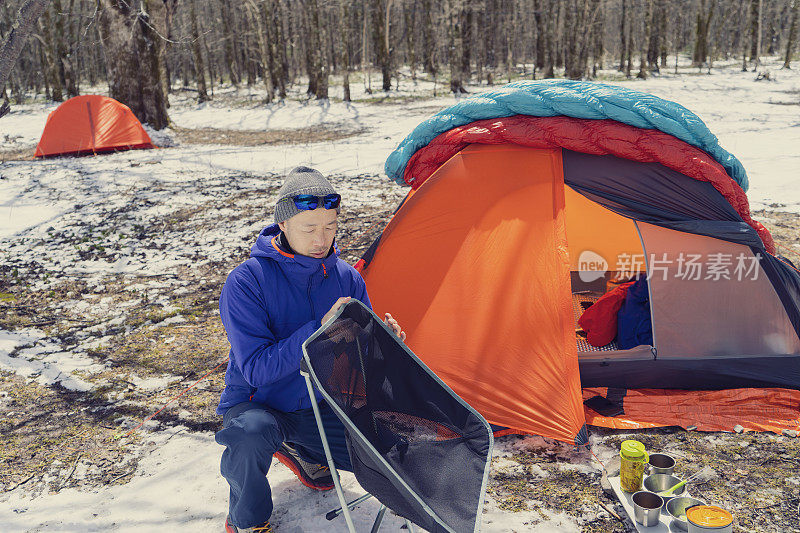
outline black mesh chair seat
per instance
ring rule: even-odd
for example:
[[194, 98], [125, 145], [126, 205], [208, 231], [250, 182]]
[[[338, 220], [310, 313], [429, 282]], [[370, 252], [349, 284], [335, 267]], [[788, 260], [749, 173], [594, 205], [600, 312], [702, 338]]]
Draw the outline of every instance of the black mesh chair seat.
[[352, 300], [303, 344], [303, 371], [342, 421], [355, 476], [362, 487], [395, 513], [432, 532], [470, 532], [479, 530], [482, 509], [493, 443], [492, 431], [486, 420], [459, 397], [413, 354], [373, 312], [357, 300]]

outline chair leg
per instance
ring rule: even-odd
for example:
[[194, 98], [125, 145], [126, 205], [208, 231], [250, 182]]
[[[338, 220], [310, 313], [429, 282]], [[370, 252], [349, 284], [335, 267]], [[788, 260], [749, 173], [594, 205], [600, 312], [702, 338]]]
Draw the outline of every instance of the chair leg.
[[356, 533], [355, 528], [349, 510], [347, 501], [344, 496], [339, 477], [338, 472], [335, 466], [329, 447], [326, 435], [317, 403], [312, 383], [309, 375], [304, 375], [311, 403], [328, 464], [340, 502], [347, 526], [350, 533]]
[[407, 528], [410, 533], [415, 533], [415, 529], [413, 525], [410, 520], [406, 519], [405, 520], [405, 524]]
[[[353, 500], [346, 505], [351, 510], [355, 508], [358, 505], [372, 497], [368, 492], [360, 497]], [[326, 520], [332, 520], [339, 516], [342, 512], [342, 507], [340, 507], [330, 511], [326, 514]]]
[[370, 533], [377, 533], [380, 526], [384, 517], [386, 510], [387, 509], [385, 505], [381, 505]]

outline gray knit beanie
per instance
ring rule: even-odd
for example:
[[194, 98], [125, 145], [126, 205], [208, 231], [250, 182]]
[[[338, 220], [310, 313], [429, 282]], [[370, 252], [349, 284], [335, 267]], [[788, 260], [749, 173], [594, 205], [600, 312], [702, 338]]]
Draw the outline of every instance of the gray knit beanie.
[[[300, 212], [295, 205], [292, 199], [295, 195], [306, 194], [321, 196], [337, 193], [329, 182], [319, 171], [304, 166], [300, 166], [293, 169], [289, 174], [278, 192], [278, 199], [275, 206], [275, 223], [283, 222]], [[335, 211], [339, 212], [338, 206]]]

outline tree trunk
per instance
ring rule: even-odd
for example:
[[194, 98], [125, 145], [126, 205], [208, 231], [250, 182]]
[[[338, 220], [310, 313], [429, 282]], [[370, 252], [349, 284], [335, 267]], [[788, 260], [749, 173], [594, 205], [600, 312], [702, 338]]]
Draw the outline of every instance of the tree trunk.
[[668, 50], [668, 25], [667, 23], [669, 6], [662, 0], [662, 8], [660, 12], [659, 25], [659, 32], [661, 36], [660, 53], [660, 67], [665, 68], [667, 67]]
[[461, 62], [460, 66], [462, 74], [462, 81], [471, 79], [471, 70], [472, 54], [471, 47], [473, 40], [473, 32], [474, 16], [472, 7], [467, 3], [461, 11], [460, 17], [461, 21], [461, 29], [460, 36], [461, 58]]
[[[165, 9], [165, 32], [162, 34], [165, 38], [160, 52], [161, 56], [160, 62], [162, 66], [162, 81], [164, 93], [168, 95], [171, 91], [171, 86], [172, 74], [169, 67], [167, 59], [169, 50], [173, 36], [173, 20], [178, 0], [163, 0]], [[167, 107], [169, 107], [169, 103], [167, 98]]]
[[798, 19], [798, 13], [800, 6], [800, 0], [792, 0], [791, 7], [791, 19], [786, 48], [785, 57], [783, 68], [790, 69], [790, 64], [792, 57], [793, 48], [797, 39]]
[[453, 94], [462, 94], [467, 92], [463, 86], [462, 73], [463, 75], [462, 64], [463, 53], [461, 36], [462, 10], [462, 0], [447, 0], [446, 6], [447, 12], [447, 37], [448, 61], [450, 68], [450, 89]]
[[647, 62], [649, 67], [657, 72], [659, 71], [659, 64], [658, 62], [661, 49], [661, 44], [663, 37], [661, 33], [662, 27], [660, 23], [662, 11], [665, 9], [664, 0], [656, 0], [652, 10], [649, 23], [650, 29], [650, 38], [648, 42], [647, 57]]
[[391, 63], [391, 59], [388, 47], [388, 19], [385, 17], [387, 6], [392, 0], [371, 0], [372, 29], [372, 33], [374, 49], [378, 65], [382, 73], [382, 87], [383, 91], [391, 91], [391, 76], [392, 72]]
[[167, 96], [164, 92], [161, 77], [163, 70], [160, 60], [163, 41], [158, 33], [165, 32], [164, 22], [165, 10], [162, 0], [99, 0], [98, 25], [106, 59], [110, 96], [128, 106], [140, 121], [148, 123], [157, 131], [169, 125], [167, 110]]
[[[57, 62], [56, 67], [61, 85], [66, 92], [67, 98], [77, 96], [78, 92], [76, 84], [75, 75], [67, 45], [67, 38], [64, 27], [64, 14], [60, 0], [53, 0], [54, 15], [53, 28], [54, 51]], [[74, 2], [70, 2], [70, 13]]]
[[622, 0], [621, 8], [620, 27], [621, 46], [620, 49], [620, 59], [618, 71], [622, 72], [626, 70], [625, 65], [629, 43], [628, 42], [628, 35], [626, 27], [627, 21], [627, 0]]
[[[217, 70], [215, 61], [209, 49], [205, 33], [202, 34], [203, 47], [205, 51], [208, 65], [209, 77], [209, 87], [212, 98], [214, 94], [214, 80], [217, 75]], [[221, 80], [221, 75], [219, 75], [219, 76]]]
[[[46, 8], [46, 0], [27, 0], [19, 9], [16, 21], [10, 28], [0, 49], [0, 88], [5, 87], [15, 63], [33, 28], [33, 25]], [[0, 107], [0, 117], [9, 112], [8, 102], [6, 100]]]
[[240, 77], [234, 42], [234, 35], [231, 21], [230, 4], [228, 0], [219, 0], [221, 10], [222, 32], [222, 38], [224, 41], [224, 50], [225, 66], [228, 72], [231, 84], [238, 87], [240, 81]]
[[645, 0], [646, 4], [646, 13], [644, 14], [643, 21], [644, 30], [640, 48], [640, 68], [636, 78], [643, 79], [647, 79], [647, 52], [652, 31], [652, 22], [653, 0]]
[[323, 43], [327, 42], [325, 26], [320, 25], [320, 8], [317, 0], [311, 0], [312, 9], [311, 22], [315, 29], [311, 31], [314, 35], [314, 56], [315, 70], [317, 74], [317, 88], [315, 95], [317, 100], [328, 99], [329, 75], [329, 67], [327, 55]]
[[581, 44], [579, 35], [580, 29], [580, 24], [578, 0], [570, 0], [565, 4], [564, 33], [565, 40], [564, 57], [565, 77], [569, 79], [580, 79], [582, 74], [579, 64], [579, 57]]
[[632, 24], [628, 22], [627, 27], [626, 39], [627, 45], [625, 49], [626, 58], [625, 73], [626, 78], [631, 78], [632, 64], [633, 35]]
[[46, 64], [42, 66], [43, 72], [49, 81], [51, 86], [51, 97], [54, 102], [63, 102], [62, 82], [62, 78], [58, 71], [57, 65], [58, 63], [56, 52], [55, 39], [53, 33], [53, 23], [48, 8], [42, 14], [38, 21], [38, 28], [41, 35], [36, 37], [42, 38], [43, 48], [46, 60]]
[[306, 0], [303, 3], [304, 19], [305, 53], [307, 72], [309, 79], [307, 94], [312, 94], [318, 99], [328, 99], [328, 77], [325, 53], [322, 45], [323, 39], [321, 34], [322, 30], [319, 24], [319, 5], [317, 0]]
[[196, 0], [189, 0], [189, 11], [191, 25], [192, 39], [192, 47], [195, 76], [198, 92], [198, 102], [201, 103], [209, 100], [207, 92], [205, 76], [205, 71], [200, 43], [200, 39], [197, 19], [195, 7]]
[[541, 71], [544, 69], [546, 52], [545, 48], [546, 36], [546, 18], [542, 4], [542, 0], [533, 0], [533, 14], [536, 27], [535, 56], [534, 68]]
[[287, 96], [286, 87], [289, 82], [289, 69], [286, 49], [287, 45], [281, 17], [282, 9], [280, 0], [268, 0], [270, 7], [270, 34], [274, 37], [269, 41], [274, 59], [273, 83], [277, 90], [278, 97], [282, 99]]
[[255, 0], [246, 0], [246, 8], [251, 27], [255, 28], [255, 35], [259, 56], [259, 65], [266, 92], [265, 102], [268, 103], [274, 99], [274, 87], [271, 73], [273, 65], [268, 43], [269, 35], [266, 28], [267, 14], [263, 2], [256, 6]]
[[761, 20], [761, 0], [751, 0], [750, 5], [750, 38], [751, 42], [750, 55], [750, 59], [753, 63], [755, 68], [759, 64], [760, 48]]
[[414, 34], [414, 29], [416, 21], [416, 0], [414, 0], [410, 6], [403, 6], [403, 15], [406, 37], [406, 45], [408, 56], [408, 62], [412, 80], [416, 80], [417, 61]]
[[422, 30], [423, 40], [423, 70], [430, 75], [436, 75], [437, 71], [435, 57], [435, 40], [433, 28], [433, 12], [431, 0], [421, 0], [422, 10], [423, 26]]
[[693, 66], [701, 67], [707, 60], [709, 54], [708, 45], [708, 37], [711, 21], [714, 13], [716, 2], [712, 0], [709, 3], [707, 12], [705, 11], [706, 7], [706, 0], [701, 0], [696, 20], [696, 34], [695, 47], [693, 57]]
[[598, 70], [603, 69], [604, 49], [603, 38], [605, 19], [605, 12], [603, 4], [600, 0], [595, 1], [594, 15], [591, 22], [592, 32], [592, 55], [593, 59], [592, 74], [592, 78], [596, 78]]
[[545, 36], [545, 44], [546, 56], [543, 76], [546, 78], [554, 78], [555, 76], [554, 70], [555, 62], [555, 31], [554, 27], [555, 19], [553, 15], [553, 4], [549, 3], [549, 12], [546, 19], [547, 23], [546, 24], [547, 28]]
[[[513, 2], [509, 2], [506, 18], [506, 73], [507, 71], [508, 82], [511, 82], [511, 77], [516, 63], [514, 55], [514, 51], [515, 39], [518, 32], [517, 29], [517, 23], [516, 4]], [[459, 4], [464, 0], [459, 0]]]
[[[350, 45], [351, 41], [350, 26], [349, 22], [350, 18], [348, 0], [339, 0], [340, 34], [341, 41], [340, 50], [340, 58], [341, 68], [343, 72], [343, 101], [347, 102], [351, 102], [351, 95], [349, 78], [350, 68]], [[413, 65], [412, 67], [412, 75], [413, 73]]]

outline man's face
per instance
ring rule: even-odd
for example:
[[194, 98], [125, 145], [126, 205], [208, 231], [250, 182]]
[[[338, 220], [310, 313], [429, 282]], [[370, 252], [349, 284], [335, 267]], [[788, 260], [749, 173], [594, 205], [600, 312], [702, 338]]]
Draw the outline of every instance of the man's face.
[[325, 258], [333, 243], [337, 228], [337, 209], [326, 209], [321, 206], [314, 210], [302, 211], [278, 225], [284, 233], [289, 243], [295, 252], [301, 255], [317, 258]]

